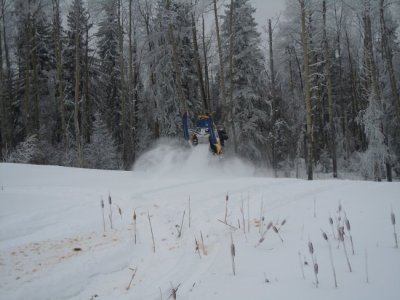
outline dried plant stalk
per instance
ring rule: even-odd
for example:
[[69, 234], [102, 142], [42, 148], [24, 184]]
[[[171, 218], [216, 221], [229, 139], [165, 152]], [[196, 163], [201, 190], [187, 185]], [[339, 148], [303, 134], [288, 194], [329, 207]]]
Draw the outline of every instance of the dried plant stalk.
[[346, 216], [345, 222], [347, 231], [349, 232], [349, 236], [351, 244], [352, 250], [352, 254], [355, 255], [353, 241], [351, 233], [351, 228], [349, 220], [348, 220]]
[[391, 222], [393, 226], [393, 231], [395, 242], [395, 247], [398, 248], [398, 240], [397, 236], [396, 227], [395, 215], [393, 211], [393, 210], [392, 208], [391, 215]]
[[246, 226], [244, 214], [244, 209], [243, 198], [242, 200], [241, 207], [240, 209], [242, 217], [243, 227], [243, 231], [245, 235], [246, 233], [246, 228], [245, 228]]
[[342, 226], [340, 226], [338, 231], [339, 241], [340, 242], [342, 242], [345, 255], [347, 262], [348, 267], [350, 272], [352, 272], [352, 270], [350, 262], [348, 256], [345, 242], [344, 237], [344, 227]]
[[235, 257], [235, 244], [234, 246], [232, 234], [231, 235], [231, 248], [230, 246], [231, 251], [232, 265], [233, 273], [234, 277], [236, 275], [235, 268], [235, 259], [234, 261]]
[[136, 274], [137, 270], [137, 268], [134, 269], [130, 268], [129, 268], [133, 273], [130, 280], [128, 287], [127, 286], [126, 290], [129, 290], [132, 282]]
[[247, 229], [249, 233], [250, 231], [250, 209], [249, 198], [248, 196], [247, 207], [247, 212], [248, 220], [248, 224]]
[[301, 257], [301, 253], [302, 252], [298, 251], [299, 262], [302, 275], [302, 278], [305, 279], [304, 269], [303, 264]]
[[328, 245], [330, 258], [331, 264], [332, 269], [333, 273], [335, 288], [339, 287], [338, 286], [337, 284], [337, 280], [335, 268], [333, 260], [332, 250], [331, 248], [331, 244], [326, 233], [322, 231], [323, 238], [327, 241]]
[[103, 224], [103, 228], [104, 232], [106, 231], [105, 224], [104, 208], [104, 201], [102, 198], [101, 200], [102, 216]]
[[137, 217], [135, 209], [133, 214], [134, 230], [134, 242], [136, 245], [137, 237], [137, 232], [136, 221]]
[[226, 194], [226, 198], [225, 201], [226, 199], [225, 204], [226, 204], [225, 207], [225, 215], [224, 220], [226, 224], [227, 222], [227, 211], [229, 196], [230, 195]]
[[198, 254], [201, 260], [201, 258], [200, 247], [198, 242], [195, 236], [195, 250]]
[[331, 216], [329, 218], [329, 222], [331, 227], [332, 233], [333, 238], [336, 239], [336, 237], [333, 224], [333, 220]]
[[365, 249], [365, 265], [366, 279], [366, 283], [369, 283], [368, 266], [368, 256], [367, 249]]
[[185, 211], [184, 211], [181, 222], [181, 225], [178, 232], [178, 238], [180, 238], [182, 233], [184, 219], [185, 215]]
[[318, 278], [318, 263], [314, 263], [314, 267], [313, 267], [316, 280], [316, 288], [318, 288], [319, 281]]
[[156, 250], [154, 236], [152, 227], [150, 215], [148, 210], [148, 219], [151, 231], [153, 246], [153, 251], [155, 254]]
[[110, 211], [109, 215], [110, 225], [111, 229], [113, 229], [112, 216], [112, 201], [110, 193], [108, 198], [109, 202]]
[[188, 220], [188, 225], [190, 229], [191, 226], [191, 200], [189, 195], [189, 201], [188, 199], [189, 205]]
[[314, 252], [314, 248], [312, 242], [310, 241], [309, 240], [308, 245], [309, 251], [311, 256], [312, 264], [313, 262], [313, 267], [315, 278], [315, 282], [317, 289], [318, 287], [319, 282], [318, 279], [318, 264], [317, 264]]
[[277, 227], [275, 226], [273, 226], [273, 229], [276, 234], [277, 234], [280, 239], [282, 243], [284, 242], [281, 236]]

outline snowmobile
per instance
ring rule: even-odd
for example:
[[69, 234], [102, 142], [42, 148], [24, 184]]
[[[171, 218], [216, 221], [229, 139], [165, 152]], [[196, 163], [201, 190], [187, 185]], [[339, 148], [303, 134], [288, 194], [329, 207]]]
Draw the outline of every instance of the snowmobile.
[[183, 123], [183, 127], [184, 139], [189, 142], [192, 146], [196, 146], [199, 144], [210, 144], [210, 151], [214, 154], [218, 156], [222, 154], [222, 150], [224, 145], [224, 140], [228, 140], [228, 137], [223, 129], [221, 128], [218, 130], [213, 121], [211, 115], [207, 114], [202, 114], [198, 116], [195, 123], [195, 127], [191, 128], [189, 126], [189, 117], [187, 112], [185, 112], [182, 119]]

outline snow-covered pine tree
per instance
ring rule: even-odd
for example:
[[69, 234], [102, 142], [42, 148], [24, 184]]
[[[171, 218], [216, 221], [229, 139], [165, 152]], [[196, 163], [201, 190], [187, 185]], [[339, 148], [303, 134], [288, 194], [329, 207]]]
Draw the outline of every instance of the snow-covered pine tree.
[[385, 137], [382, 131], [382, 124], [383, 114], [380, 100], [377, 95], [374, 88], [372, 88], [367, 109], [365, 111], [361, 116], [360, 120], [361, 120], [368, 143], [368, 149], [362, 154], [361, 167], [361, 174], [367, 179], [373, 179], [380, 182], [382, 178], [382, 172], [385, 163], [388, 158], [388, 148], [385, 142]]
[[95, 113], [95, 120], [93, 124], [93, 131], [91, 137], [91, 142], [85, 145], [84, 150], [84, 158], [85, 166], [89, 168], [102, 169], [118, 169], [119, 167], [118, 150], [115, 144], [114, 139], [105, 122], [104, 123], [99, 112]]
[[18, 63], [17, 94], [17, 99], [15, 105], [18, 106], [17, 126], [18, 138], [19, 141], [33, 134], [38, 134], [42, 123], [50, 119], [48, 116], [41, 116], [48, 100], [49, 90], [48, 84], [49, 78], [48, 72], [54, 68], [54, 56], [51, 47], [51, 36], [49, 24], [40, 1], [33, 0], [28, 2], [19, 0], [13, 3], [15, 6], [17, 30], [16, 53]]
[[[260, 47], [260, 35], [257, 30], [257, 24], [254, 18], [255, 9], [253, 8], [248, 0], [235, 0], [233, 3], [233, 10], [232, 37], [230, 34], [230, 23], [231, 4], [227, 5], [221, 28], [221, 36], [224, 43], [223, 48], [228, 49], [232, 46], [232, 60], [233, 66], [232, 73], [233, 77], [231, 79], [230, 60], [229, 50], [224, 52], [224, 70], [226, 89], [232, 91], [228, 93], [226, 110], [231, 110], [232, 120], [227, 120], [232, 123], [228, 130], [237, 132], [237, 150], [241, 155], [254, 161], [266, 160], [266, 144], [267, 139], [266, 124], [270, 118], [269, 111], [269, 106], [266, 100], [266, 74], [264, 66], [264, 59]], [[233, 45], [228, 45], [231, 39]], [[225, 115], [230, 115], [226, 111]]]
[[121, 119], [121, 79], [120, 64], [119, 62], [120, 56], [118, 34], [119, 33], [118, 12], [118, 0], [107, 0], [102, 3], [103, 16], [99, 23], [99, 27], [96, 35], [98, 39], [98, 44], [99, 66], [97, 71], [98, 75], [98, 86], [99, 106], [100, 112], [103, 116], [106, 123], [118, 145], [122, 144], [122, 128], [120, 127]]

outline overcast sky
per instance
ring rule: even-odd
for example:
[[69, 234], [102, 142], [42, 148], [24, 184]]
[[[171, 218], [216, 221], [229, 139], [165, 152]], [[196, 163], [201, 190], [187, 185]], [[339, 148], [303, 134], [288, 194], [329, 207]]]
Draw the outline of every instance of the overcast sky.
[[256, 11], [255, 18], [260, 27], [261, 28], [268, 23], [268, 19], [271, 18], [272, 20], [277, 19], [277, 17], [284, 8], [285, 2], [285, 0], [250, 0], [250, 2], [256, 9]]

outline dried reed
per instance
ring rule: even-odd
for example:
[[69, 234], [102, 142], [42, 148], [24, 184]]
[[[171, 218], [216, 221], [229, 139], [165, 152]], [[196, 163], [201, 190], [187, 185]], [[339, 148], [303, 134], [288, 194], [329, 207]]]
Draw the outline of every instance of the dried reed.
[[132, 282], [136, 274], [137, 270], [137, 268], [134, 269], [130, 268], [129, 268], [133, 273], [130, 280], [128, 287], [127, 286], [126, 290], [129, 290]]
[[102, 216], [103, 224], [103, 228], [104, 232], [106, 231], [105, 224], [104, 208], [104, 201], [102, 198], [101, 200]]
[[347, 252], [344, 236], [345, 235], [344, 231], [344, 227], [342, 226], [340, 226], [338, 231], [339, 241], [340, 242], [342, 242], [344, 251], [346, 258], [348, 267], [350, 272], [352, 272], [351, 264], [350, 263]]
[[349, 236], [351, 244], [352, 250], [352, 254], [355, 255], [353, 241], [351, 233], [351, 228], [349, 220], [348, 219], [346, 215], [345, 220], [346, 228], [349, 234]]
[[331, 244], [326, 233], [322, 231], [323, 238], [327, 241], [329, 250], [330, 259], [333, 273], [335, 288], [337, 288], [338, 287], [337, 282], [335, 267], [334, 265], [332, 252], [331, 245]]
[[398, 248], [398, 240], [397, 236], [396, 227], [395, 215], [393, 211], [393, 207], [391, 210], [391, 222], [393, 226], [393, 231], [395, 242], [395, 247]]
[[230, 249], [231, 251], [232, 265], [233, 273], [234, 277], [236, 275], [235, 268], [235, 259], [234, 261], [235, 257], [235, 246], [233, 240], [232, 233], [231, 236], [231, 245]]
[[314, 248], [312, 243], [310, 240], [308, 243], [308, 246], [312, 261], [313, 265], [313, 269], [315, 277], [315, 280], [316, 288], [318, 288], [319, 281], [318, 278], [318, 266], [314, 252]]
[[110, 224], [111, 229], [113, 229], [112, 214], [112, 201], [110, 193], [108, 197], [110, 210], [109, 216]]
[[136, 245], [137, 237], [137, 225], [136, 223], [137, 217], [135, 209], [133, 214], [134, 230], [134, 242]]
[[229, 196], [230, 195], [226, 194], [225, 209], [225, 214], [224, 221], [227, 225], [227, 216], [228, 204]]
[[155, 254], [156, 250], [154, 236], [152, 227], [150, 215], [148, 210], [148, 219], [151, 231], [153, 246], [153, 251]]
[[182, 234], [183, 224], [185, 215], [185, 211], [184, 211], [181, 222], [181, 225], [178, 231], [178, 238], [180, 238]]

